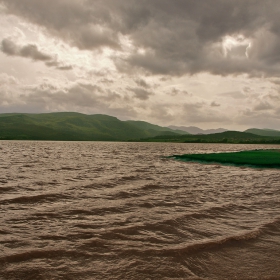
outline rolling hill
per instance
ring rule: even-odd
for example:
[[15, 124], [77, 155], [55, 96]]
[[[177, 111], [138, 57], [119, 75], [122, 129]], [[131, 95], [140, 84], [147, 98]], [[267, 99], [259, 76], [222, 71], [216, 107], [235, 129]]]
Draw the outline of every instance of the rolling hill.
[[183, 126], [169, 126], [169, 128], [175, 130], [179, 130], [187, 132], [190, 134], [210, 134], [219, 133], [227, 131], [228, 130], [223, 128], [213, 129], [206, 129], [206, 130], [193, 126], [187, 126], [189, 127]]
[[250, 129], [244, 132], [232, 131], [226, 131], [219, 133], [191, 135], [182, 130], [174, 130], [169, 127], [163, 127], [142, 121], [122, 121], [114, 117], [100, 114], [92, 115], [87, 115], [79, 113], [67, 112], [60, 112], [58, 113], [32, 114], [24, 114], [20, 113], [10, 114], [0, 114], [0, 140], [44, 140], [77, 141], [137, 141], [158, 142], [213, 143], [280, 143], [280, 131], [264, 129]]
[[169, 127], [162, 127], [157, 125], [151, 124], [147, 122], [141, 121], [133, 121], [129, 120], [131, 121], [126, 121], [126, 122], [131, 124], [137, 127], [146, 131], [157, 131], [161, 132], [165, 135], [171, 134], [171, 135], [175, 133], [173, 132], [184, 135], [189, 134], [188, 132], [182, 130], [176, 129], [172, 129]]
[[250, 128], [252, 129], [248, 129], [245, 131], [244, 132], [252, 133], [253, 134], [263, 136], [280, 137], [280, 131], [276, 130], [268, 129], [262, 129]]
[[165, 128], [147, 123], [145, 125], [134, 122], [121, 121], [114, 117], [100, 114], [94, 115], [87, 115], [79, 113], [65, 112], [58, 113], [34, 114], [0, 114], [0, 139], [27, 140], [48, 140], [103, 141], [124, 141], [130, 139], [136, 139], [148, 137], [152, 137], [166, 134], [171, 135], [178, 135], [176, 132], [168, 128]]
[[143, 139], [141, 141], [158, 142], [166, 142], [189, 143], [237, 143], [252, 144], [256, 143], [257, 144], [261, 143], [268, 144], [280, 144], [280, 137], [263, 136], [245, 132], [233, 131], [227, 131], [225, 132], [212, 134], [202, 135], [169, 135], [159, 136]]

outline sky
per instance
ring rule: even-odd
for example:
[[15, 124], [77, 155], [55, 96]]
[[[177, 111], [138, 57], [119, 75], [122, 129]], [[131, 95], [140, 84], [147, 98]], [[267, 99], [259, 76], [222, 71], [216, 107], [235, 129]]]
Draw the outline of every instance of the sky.
[[201, 128], [225, 128], [235, 130], [244, 130], [250, 127], [280, 129], [280, 0], [274, 0], [19, 0], [0, 0], [0, 113], [22, 112], [27, 113], [41, 113], [67, 111], [89, 114], [107, 114], [123, 120], [141, 120], [164, 126], [174, 125], [183, 126], [197, 126]]

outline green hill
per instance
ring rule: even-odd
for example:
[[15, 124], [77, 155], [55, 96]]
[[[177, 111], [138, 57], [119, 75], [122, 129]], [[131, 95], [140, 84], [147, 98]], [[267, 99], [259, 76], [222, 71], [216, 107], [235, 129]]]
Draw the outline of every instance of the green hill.
[[[145, 129], [140, 127], [132, 122], [121, 121], [114, 117], [99, 114], [95, 115], [87, 115], [78, 113], [66, 112], [59, 113], [33, 114], [0, 114], [0, 139], [27, 140], [60, 140], [91, 141], [124, 141], [130, 139], [136, 139], [148, 137], [152, 137], [164, 134], [165, 128], [159, 127], [152, 125], [150, 126], [158, 129]], [[176, 132], [167, 129], [166, 133], [168, 134], [177, 135]]]
[[193, 143], [191, 142], [212, 143], [280, 143], [280, 135], [278, 131], [268, 130], [264, 130], [273, 135], [269, 136], [258, 135], [246, 132], [230, 131], [219, 133], [204, 135], [191, 135], [179, 130], [175, 130], [141, 121], [123, 121], [111, 116], [98, 114], [94, 115], [87, 115], [79, 113], [65, 112], [57, 113], [35, 114], [24, 114], [20, 113], [10, 114], [0, 114], [0, 140], [51, 140], [74, 141], [125, 141], [170, 142]]
[[268, 129], [262, 129], [250, 128], [252, 129], [248, 129], [245, 131], [244, 132], [252, 133], [253, 134], [263, 136], [280, 137], [280, 131], [276, 130]]
[[167, 127], [163, 127], [156, 125], [143, 121], [126, 121], [126, 122], [135, 126], [139, 128], [148, 132], [154, 133], [156, 131], [161, 132], [161, 135], [173, 135], [180, 134], [184, 135], [189, 134], [188, 132], [176, 129], [171, 129]]
[[157, 142], [168, 142], [189, 143], [245, 143], [243, 144], [257, 143], [280, 144], [280, 137], [273, 137], [256, 135], [251, 133], [234, 131], [226, 131], [226, 132], [204, 135], [170, 135], [158, 136], [145, 139], [141, 139], [142, 141]]

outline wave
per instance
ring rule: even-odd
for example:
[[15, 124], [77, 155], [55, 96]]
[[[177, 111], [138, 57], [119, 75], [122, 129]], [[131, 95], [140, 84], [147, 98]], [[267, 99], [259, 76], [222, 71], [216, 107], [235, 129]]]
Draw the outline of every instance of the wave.
[[260, 227], [260, 230], [264, 233], [268, 233], [275, 232], [273, 231], [279, 232], [280, 228], [280, 217], [278, 217], [273, 220], [268, 222]]
[[[215, 239], [209, 239], [205, 241], [198, 242], [189, 244], [183, 244], [179, 247], [174, 247], [158, 249], [143, 249], [139, 250], [135, 249], [131, 249], [125, 250], [124, 254], [148, 255], [175, 256], [195, 254], [202, 252], [213, 250], [217, 250], [222, 247], [233, 246], [240, 246], [240, 242], [241, 243], [248, 241], [254, 241], [258, 239], [261, 235], [268, 234], [272, 231], [277, 231], [279, 234], [280, 218], [276, 218], [276, 219], [264, 224], [259, 227], [252, 230], [242, 232], [242, 233]], [[127, 229], [130, 231], [123, 231], [126, 233], [131, 233], [135, 234], [136, 226], [133, 230], [133, 228]]]
[[58, 170], [74, 171], [75, 171], [76, 169], [76, 171], [81, 169], [80, 168], [66, 167], [67, 166], [63, 167], [60, 167], [62, 168]]
[[87, 210], [79, 209], [71, 209], [63, 212], [62, 215], [67, 215], [71, 216], [76, 215], [92, 215], [103, 216], [109, 214], [117, 214], [126, 213], [128, 210], [129, 209], [125, 206], [117, 207], [111, 206], [113, 207], [100, 207], [92, 208]]
[[207, 250], [216, 248], [222, 246], [232, 245], [237, 244], [241, 241], [245, 241], [255, 239], [261, 234], [261, 230], [259, 229], [255, 229], [257, 230], [248, 231], [240, 234], [214, 240], [211, 240], [203, 242], [191, 244], [181, 248], [173, 248], [165, 250], [162, 251], [165, 253], [196, 253], [200, 251], [207, 251]]
[[31, 204], [48, 201], [56, 201], [62, 199], [66, 199], [70, 197], [59, 193], [53, 193], [51, 194], [44, 194], [32, 196], [21, 196], [9, 199], [5, 199], [0, 201], [3, 204], [9, 204], [13, 203], [24, 204]]
[[[216, 219], [219, 214], [224, 214], [228, 210], [236, 209], [236, 207], [241, 207], [243, 210], [243, 206], [230, 203], [217, 207], [218, 206], [205, 208], [198, 212], [195, 212], [179, 214], [175, 217], [164, 219], [158, 221], [147, 223], [136, 223], [132, 225], [112, 227], [101, 235], [105, 238], [119, 238], [120, 235], [140, 235], [140, 231], [148, 231], [152, 232], [157, 231], [163, 233], [168, 233], [174, 235], [187, 236], [191, 233], [195, 233], [202, 236], [204, 233], [192, 227], [188, 226], [188, 224], [191, 220]], [[175, 203], [167, 203], [166, 201], [158, 202], [150, 201], [144, 202], [143, 201], [135, 204], [127, 203], [118, 207], [105, 207], [95, 208], [85, 211], [81, 210], [81, 214], [90, 215], [95, 215], [104, 216], [110, 214], [118, 214], [131, 212], [131, 209], [145, 208], [151, 208], [163, 206], [173, 207]], [[80, 213], [80, 210], [70, 210], [61, 214], [66, 215], [75, 215]], [[76, 227], [87, 228], [95, 227], [96, 226], [80, 224]]]
[[[71, 219], [82, 216], [82, 217], [93, 216], [102, 216], [114, 214], [118, 214], [127, 213], [129, 209], [125, 206], [126, 207], [115, 207], [111, 206], [113, 207], [101, 207], [91, 208], [86, 210], [82, 209], [70, 209], [66, 210], [62, 209], [58, 212], [41, 212], [33, 213], [25, 218], [25, 220], [36, 220], [41, 219], [39, 220], [46, 219], [50, 220], [53, 219], [60, 219], [64, 217], [70, 218]], [[91, 227], [95, 228], [97, 227], [93, 225], [83, 224], [79, 223], [81, 224], [75, 224], [72, 226], [76, 227], [85, 228]]]
[[156, 190], [162, 187], [161, 185], [157, 184], [150, 183], [152, 184], [147, 184], [141, 187], [142, 190]]
[[[88, 249], [89, 247], [92, 248], [96, 249], [98, 247], [105, 247], [109, 245], [108, 241], [98, 238], [87, 238], [88, 240], [81, 245], [80, 248], [83, 249], [84, 247]], [[83, 234], [83, 237], [88, 236], [84, 234]], [[89, 234], [87, 235], [89, 236]]]
[[91, 255], [83, 251], [84, 252], [70, 250], [56, 249], [45, 249], [43, 250], [31, 250], [18, 253], [4, 256], [0, 257], [0, 263], [9, 263], [27, 261], [33, 259], [38, 259], [49, 258], [47, 259], [53, 258], [68, 257], [70, 258], [74, 256], [77, 257], [77, 256], [84, 257], [90, 257]]
[[131, 191], [122, 191], [124, 190], [120, 191], [113, 195], [112, 199], [114, 200], [118, 199], [122, 199], [120, 200], [124, 199], [136, 197], [141, 197], [142, 195], [143, 194]]
[[[4, 193], [7, 192], [12, 191], [16, 188], [14, 187], [10, 187], [12, 186], [8, 187], [0, 187], [0, 193]], [[1, 180], [0, 182], [1, 184]]]
[[49, 184], [49, 182], [43, 181], [38, 181], [34, 183], [34, 185], [43, 186], [45, 186]]
[[[86, 185], [82, 185], [81, 188], [96, 190], [101, 190], [105, 188], [113, 188], [117, 186], [118, 185], [114, 182], [98, 182], [100, 183], [95, 183], [91, 184], [93, 183]], [[72, 188], [75, 189], [76, 189], [76, 187]]]
[[129, 176], [125, 175], [120, 177], [116, 180], [119, 182], [128, 181], [132, 181], [140, 179], [140, 177], [136, 175], [131, 175]]
[[35, 165], [27, 164], [23, 164], [22, 167], [29, 168], [34, 168]]
[[175, 247], [156, 249], [140, 249], [142, 250], [134, 249], [130, 249], [124, 250], [121, 254], [137, 255], [148, 256], [153, 256], [176, 257], [184, 255], [190, 255], [212, 250], [216, 250], [222, 247], [231, 246], [235, 246], [233, 245], [239, 246], [241, 242], [250, 240], [255, 239], [261, 234], [261, 230], [255, 230], [247, 232], [241, 234], [218, 239], [204, 241], [195, 243], [187, 244], [183, 244], [179, 247]]

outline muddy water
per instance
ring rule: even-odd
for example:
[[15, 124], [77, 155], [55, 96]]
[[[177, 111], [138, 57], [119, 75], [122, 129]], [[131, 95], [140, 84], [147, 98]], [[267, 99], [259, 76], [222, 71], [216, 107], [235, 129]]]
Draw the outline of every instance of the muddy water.
[[106, 279], [273, 279], [280, 279], [280, 170], [245, 168], [180, 162], [162, 157], [175, 154], [232, 151], [261, 148], [270, 149], [274, 146], [248, 145], [142, 143], [74, 142], [28, 142], [2, 141], [0, 147], [0, 280], [25, 279], [65, 279], [69, 280]]

